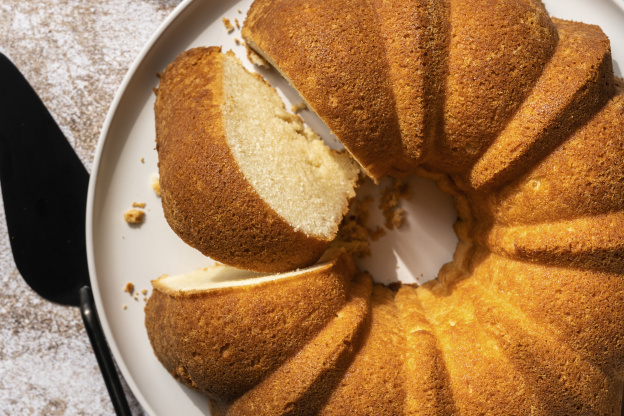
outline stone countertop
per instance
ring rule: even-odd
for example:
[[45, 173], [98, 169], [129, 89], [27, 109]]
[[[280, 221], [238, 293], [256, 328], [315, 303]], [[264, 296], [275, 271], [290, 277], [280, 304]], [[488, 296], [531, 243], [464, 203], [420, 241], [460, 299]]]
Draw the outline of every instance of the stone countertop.
[[[0, 0], [0, 51], [13, 61], [40, 96], [86, 167], [90, 171], [99, 133], [110, 104], [125, 74], [151, 35], [181, 1], [177, 0], [43, 0], [34, 1]], [[2, 203], [0, 201], [0, 415], [113, 415], [114, 411], [80, 316], [78, 308], [60, 306], [46, 301], [33, 292], [22, 279], [12, 258]], [[133, 415], [145, 414], [125, 385]]]

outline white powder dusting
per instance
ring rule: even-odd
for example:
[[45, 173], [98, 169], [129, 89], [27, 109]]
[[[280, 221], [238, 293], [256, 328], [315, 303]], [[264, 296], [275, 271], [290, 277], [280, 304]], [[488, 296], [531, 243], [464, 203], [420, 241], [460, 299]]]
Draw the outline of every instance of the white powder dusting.
[[[37, 91], [85, 165], [90, 170], [100, 129], [112, 100], [125, 74], [151, 35], [179, 2], [171, 0], [53, 0], [37, 1], [3, 0], [0, 5], [0, 50], [14, 62]], [[0, 200], [0, 415], [112, 415], [114, 411], [82, 323], [78, 309], [52, 304], [42, 299], [29, 288], [18, 273], [12, 258], [3, 205]], [[133, 415], [145, 414], [126, 387]]]

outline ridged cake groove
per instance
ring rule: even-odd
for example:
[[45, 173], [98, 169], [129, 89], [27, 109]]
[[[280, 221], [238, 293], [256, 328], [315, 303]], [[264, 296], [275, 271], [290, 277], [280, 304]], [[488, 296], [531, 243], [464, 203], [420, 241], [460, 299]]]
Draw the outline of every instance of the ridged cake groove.
[[[591, 271], [528, 263], [499, 256], [495, 254], [490, 254], [481, 260], [473, 275], [482, 290], [487, 290], [489, 296], [514, 307], [517, 311], [533, 321], [542, 331], [551, 335], [559, 343], [567, 345], [572, 349], [614, 378], [622, 378], [624, 374], [624, 365], [621, 358], [624, 353], [624, 323], [617, 308], [611, 306], [624, 303], [624, 284], [619, 273], [596, 273]], [[600, 322], [594, 317], [595, 307], [602, 311]], [[526, 287], [531, 287], [532, 296], [526, 296]], [[548, 297], [548, 302], [537, 301]]]
[[[396, 415], [402, 412], [405, 399], [405, 384], [414, 381], [407, 378], [403, 370], [403, 357], [405, 353], [405, 338], [401, 323], [398, 319], [398, 311], [392, 291], [384, 286], [375, 283], [372, 291], [370, 321], [365, 332], [363, 343], [358, 349], [352, 362], [337, 385], [331, 392], [323, 409], [319, 412], [319, 416], [344, 415]], [[361, 388], [365, 385], [366, 389]]]
[[624, 89], [618, 86], [616, 95], [596, 114], [528, 172], [499, 190], [494, 190], [485, 194], [485, 198], [473, 198], [474, 210], [479, 213], [478, 221], [484, 226], [496, 225], [501, 226], [541, 224], [594, 216], [624, 210], [624, 142], [620, 140], [624, 126]]
[[624, 212], [616, 212], [608, 214], [584, 217], [573, 220], [508, 227], [495, 226], [490, 230], [485, 239], [484, 244], [494, 252], [513, 258], [539, 263], [619, 273], [624, 273], [624, 265], [620, 262], [624, 255]]
[[499, 347], [494, 335], [483, 330], [482, 325], [478, 318], [476, 308], [468, 292], [473, 283], [471, 279], [460, 279], [451, 290], [441, 287], [439, 283], [426, 284], [418, 289], [420, 298], [425, 306], [427, 316], [433, 327], [450, 379], [449, 387], [458, 414], [515, 414], [520, 409], [538, 408], [539, 399], [525, 378], [518, 376], [509, 358]]
[[523, 101], [530, 93], [557, 47], [558, 36], [555, 26], [549, 19], [541, 2], [529, 0], [516, 0], [501, 2], [493, 2], [486, 0], [450, 1], [450, 39], [448, 47], [448, 63], [444, 94], [442, 134], [436, 137], [433, 154], [425, 161], [426, 165], [450, 174], [463, 174], [474, 164], [508, 123]]
[[252, 389], [230, 404], [222, 403], [214, 403], [213, 410], [215, 416], [243, 414], [264, 415], [313, 414], [320, 410], [325, 403], [327, 386], [337, 385], [353, 358], [370, 318], [370, 299], [372, 288], [372, 280], [369, 275], [361, 274], [353, 280], [350, 296], [342, 310], [312, 339], [304, 347]]
[[394, 107], [398, 117], [401, 138], [407, 155], [414, 161], [423, 160], [431, 149], [432, 145], [442, 126], [442, 99], [447, 71], [448, 48], [450, 30], [449, 9], [449, 1], [431, 0], [420, 1], [412, 0], [367, 0], [375, 12], [389, 69], [389, 79], [392, 87]]
[[553, 19], [559, 33], [559, 41], [554, 53], [531, 92], [505, 128], [470, 171], [470, 185], [477, 189], [488, 186], [499, 185], [505, 180], [517, 176], [534, 165], [543, 157], [549, 153], [562, 141], [568, 138], [574, 129], [582, 125], [594, 115], [608, 100], [615, 93], [609, 40], [598, 27], [584, 24]]
[[512, 305], [502, 301], [476, 285], [472, 285], [475, 289], [469, 295], [474, 306], [477, 319], [482, 323], [481, 328], [490, 334], [513, 365], [514, 373], [522, 375], [531, 385], [545, 414], [598, 414], [603, 415], [616, 413], [614, 404], [619, 393], [618, 388], [621, 382], [594, 365], [565, 344], [558, 341], [532, 320], [527, 318]]
[[405, 383], [405, 414], [425, 415], [444, 415], [457, 413], [451, 392], [449, 376], [432, 325], [425, 317], [425, 313], [418, 297], [417, 288], [409, 285], [403, 285], [397, 293], [395, 299], [400, 315], [400, 322], [405, 334], [405, 340], [404, 373], [409, 381]]

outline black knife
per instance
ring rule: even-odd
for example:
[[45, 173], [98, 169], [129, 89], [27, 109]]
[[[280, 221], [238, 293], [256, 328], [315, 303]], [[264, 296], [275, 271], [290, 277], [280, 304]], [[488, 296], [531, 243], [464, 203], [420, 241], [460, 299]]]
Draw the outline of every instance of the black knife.
[[100, 324], [90, 287], [86, 248], [85, 223], [89, 175], [57, 124], [28, 82], [6, 56], [0, 54], [0, 162], [0, 181], [9, 237], [14, 260], [21, 275], [32, 289], [47, 300], [65, 305], [79, 306], [85, 326], [117, 415], [132, 415]]

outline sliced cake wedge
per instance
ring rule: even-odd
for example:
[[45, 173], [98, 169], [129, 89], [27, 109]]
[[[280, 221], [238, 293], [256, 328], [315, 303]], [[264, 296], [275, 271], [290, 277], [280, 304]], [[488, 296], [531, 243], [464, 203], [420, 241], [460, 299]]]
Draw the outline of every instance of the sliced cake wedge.
[[263, 272], [284, 272], [311, 265], [318, 260], [336, 234], [340, 222], [354, 193], [361, 169], [349, 156], [332, 150], [296, 116], [287, 112], [277, 92], [258, 75], [248, 72], [232, 53], [222, 54], [219, 47], [192, 49], [181, 54], [162, 74], [155, 105], [156, 133], [162, 202], [165, 216], [172, 229], [188, 244], [217, 261], [239, 268]]
[[303, 270], [278, 274], [267, 274], [241, 270], [221, 265], [195, 271], [187, 274], [163, 276], [152, 282], [153, 291], [145, 306], [145, 324], [149, 340], [158, 359], [175, 378], [189, 387], [200, 391], [213, 400], [229, 402], [239, 397], [264, 379], [293, 356], [340, 314], [349, 301], [356, 269], [350, 256], [342, 250], [332, 259]]

